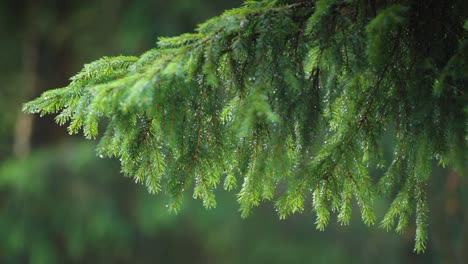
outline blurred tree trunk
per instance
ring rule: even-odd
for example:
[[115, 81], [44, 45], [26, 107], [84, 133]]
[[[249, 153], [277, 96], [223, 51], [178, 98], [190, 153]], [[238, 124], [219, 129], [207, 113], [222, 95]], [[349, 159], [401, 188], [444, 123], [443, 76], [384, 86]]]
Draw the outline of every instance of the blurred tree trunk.
[[[34, 11], [34, 4], [29, 3], [24, 14], [25, 18], [24, 32], [22, 40], [22, 74], [24, 94], [24, 98], [30, 98], [35, 95], [38, 83], [37, 72], [38, 58], [37, 35], [37, 31], [31, 18]], [[31, 147], [31, 139], [33, 124], [33, 116], [23, 113], [19, 110], [16, 120], [15, 125], [13, 148], [13, 153], [16, 158], [24, 158], [29, 154]]]

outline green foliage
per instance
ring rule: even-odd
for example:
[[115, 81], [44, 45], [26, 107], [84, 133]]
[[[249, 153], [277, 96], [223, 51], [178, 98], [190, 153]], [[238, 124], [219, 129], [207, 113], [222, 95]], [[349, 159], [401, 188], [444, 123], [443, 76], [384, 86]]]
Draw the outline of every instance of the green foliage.
[[[372, 205], [377, 194], [392, 197], [393, 201], [381, 224], [386, 229], [392, 228], [397, 220], [396, 232], [404, 231], [414, 211], [416, 215], [416, 252], [424, 251], [427, 238], [427, 220], [426, 183], [431, 171], [432, 160], [438, 159], [456, 168], [463, 174], [466, 166], [467, 133], [466, 88], [468, 77], [466, 65], [467, 45], [463, 8], [445, 8], [445, 6], [463, 6], [461, 1], [428, 1], [420, 5], [417, 1], [403, 1], [387, 6], [368, 6], [360, 1], [264, 1], [246, 1], [243, 7], [231, 10], [200, 25], [196, 33], [160, 39], [157, 47], [138, 57], [122, 57], [104, 58], [88, 65], [73, 78], [69, 86], [47, 92], [24, 106], [24, 111], [43, 114], [58, 113], [56, 120], [60, 125], [70, 121], [69, 131], [76, 134], [81, 128], [86, 138], [95, 138], [98, 134], [98, 123], [105, 121], [106, 127], [98, 148], [100, 155], [120, 158], [123, 172], [147, 186], [150, 192], [168, 194], [170, 211], [179, 211], [185, 189], [193, 189], [193, 197], [202, 200], [206, 208], [216, 207], [214, 190], [222, 183], [227, 190], [235, 189], [241, 181], [237, 196], [242, 216], [246, 216], [263, 201], [274, 200], [280, 218], [303, 211], [309, 200], [316, 215], [316, 227], [322, 231], [329, 222], [332, 212], [338, 212], [338, 222], [346, 225], [350, 221], [353, 201], [357, 203], [364, 223], [371, 225], [377, 221]], [[380, 140], [387, 132], [395, 135], [395, 148], [392, 162], [378, 182], [369, 176], [369, 169], [384, 168]]]
[[[169, 263], [286, 263], [302, 263], [312, 255], [316, 260], [326, 263], [342, 263], [350, 260], [361, 263], [374, 263], [384, 256], [382, 263], [404, 262], [408, 253], [401, 248], [412, 239], [407, 237], [398, 239], [392, 234], [373, 229], [367, 229], [359, 222], [345, 229], [332, 222], [324, 232], [316, 233], [311, 227], [309, 217], [296, 216], [282, 222], [272, 216], [271, 209], [266, 206], [260, 208], [247, 219], [241, 219], [236, 211], [236, 200], [230, 192], [217, 191], [218, 208], [207, 211], [187, 195], [184, 199], [183, 209], [178, 215], [170, 214], [164, 205], [165, 201], [147, 193], [140, 185], [130, 184], [129, 178], [115, 177], [120, 165], [113, 159], [96, 159], [94, 152], [95, 144], [88, 142], [76, 142], [67, 140], [64, 144], [35, 150], [25, 159], [5, 159], [0, 165], [0, 195], [1, 199], [0, 222], [1, 247], [0, 263], [30, 263], [34, 264], [81, 263], [150, 263], [156, 259]], [[416, 256], [417, 263], [425, 263], [435, 256], [430, 254], [411, 256], [412, 262]], [[356, 236], [367, 237], [356, 243]], [[386, 247], [385, 253], [376, 249]]]

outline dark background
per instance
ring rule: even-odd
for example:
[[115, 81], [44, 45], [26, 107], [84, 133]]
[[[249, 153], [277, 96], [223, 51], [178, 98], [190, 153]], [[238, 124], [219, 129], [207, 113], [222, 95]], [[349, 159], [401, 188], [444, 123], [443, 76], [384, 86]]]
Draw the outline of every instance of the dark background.
[[[82, 1], [48, 0], [24, 1], [2, 0], [0, 4], [0, 263], [466, 263], [468, 254], [467, 179], [450, 170], [443, 170], [435, 166], [429, 185], [430, 209], [430, 236], [426, 253], [419, 256], [413, 253], [414, 223], [401, 235], [386, 232], [377, 226], [367, 228], [362, 222], [356, 207], [350, 226], [340, 226], [332, 222], [324, 232], [317, 231], [314, 224], [315, 218], [310, 210], [282, 221], [278, 218], [271, 203], [263, 204], [248, 218], [242, 221], [235, 199], [235, 192], [218, 191], [218, 209], [206, 210], [188, 193], [182, 210], [177, 216], [167, 213], [163, 197], [148, 194], [144, 188], [119, 173], [118, 161], [98, 158], [94, 150], [97, 141], [84, 141], [81, 136], [69, 136], [65, 128], [54, 124], [53, 117], [43, 117], [21, 114], [21, 104], [37, 96], [47, 89], [66, 86], [70, 77], [81, 69], [82, 65], [104, 56], [123, 55], [138, 55], [154, 46], [158, 36], [172, 36], [192, 31], [196, 25], [228, 8], [238, 6], [241, 1], [206, 0], [186, 1], [140, 0], [136, 1], [114, 0]], [[380, 220], [389, 205], [388, 201], [378, 200], [375, 205]]]

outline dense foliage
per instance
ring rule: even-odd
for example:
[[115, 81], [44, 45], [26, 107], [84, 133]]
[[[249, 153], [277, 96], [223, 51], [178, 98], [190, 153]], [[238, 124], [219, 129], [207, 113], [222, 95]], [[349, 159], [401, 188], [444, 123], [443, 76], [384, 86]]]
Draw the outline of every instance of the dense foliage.
[[[69, 132], [73, 134], [82, 129], [86, 138], [97, 138], [99, 121], [106, 120], [106, 126], [98, 150], [101, 156], [119, 157], [123, 172], [146, 184], [150, 192], [165, 192], [169, 197], [169, 209], [176, 212], [180, 207], [185, 189], [193, 188], [193, 197], [201, 199], [207, 208], [216, 206], [214, 191], [221, 183], [228, 190], [239, 188], [238, 199], [242, 215], [246, 216], [263, 200], [274, 200], [280, 218], [303, 211], [307, 200], [311, 197], [317, 228], [323, 230], [330, 220], [330, 211], [337, 212], [338, 223], [349, 224], [353, 198], [358, 203], [364, 223], [371, 225], [377, 221], [372, 205], [376, 195], [393, 196], [393, 201], [381, 223], [382, 227], [400, 232], [407, 226], [414, 211], [416, 216], [416, 252], [424, 251], [427, 237], [427, 211], [426, 184], [433, 160], [455, 167], [463, 174], [466, 162], [468, 112], [465, 87], [468, 80], [468, 49], [466, 13], [467, 8], [465, 1], [358, 1], [330, 0], [308, 1], [264, 1], [246, 1], [242, 7], [230, 10], [200, 25], [195, 33], [160, 39], [157, 47], [138, 57], [106, 57], [87, 65], [71, 81], [67, 87], [49, 91], [23, 107], [26, 112], [46, 114], [57, 113], [56, 120], [61, 125], [70, 121]], [[383, 164], [381, 140], [384, 135], [391, 135], [395, 144], [392, 163]], [[369, 175], [369, 169], [385, 169], [384, 175], [376, 183]]]

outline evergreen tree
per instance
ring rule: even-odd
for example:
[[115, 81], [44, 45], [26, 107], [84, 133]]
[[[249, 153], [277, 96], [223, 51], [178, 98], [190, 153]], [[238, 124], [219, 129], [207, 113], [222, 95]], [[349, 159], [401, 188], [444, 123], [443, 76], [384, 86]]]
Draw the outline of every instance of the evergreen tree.
[[[86, 138], [92, 139], [98, 137], [98, 123], [105, 121], [105, 128], [98, 147], [99, 156], [118, 157], [124, 173], [145, 184], [150, 192], [168, 194], [170, 211], [178, 211], [185, 189], [193, 189], [193, 197], [201, 199], [207, 209], [216, 206], [214, 191], [221, 184], [228, 190], [238, 189], [237, 196], [242, 216], [248, 216], [252, 208], [267, 200], [273, 200], [280, 218], [302, 211], [310, 197], [318, 229], [323, 230], [328, 223], [332, 212], [336, 212], [339, 224], [349, 224], [353, 200], [358, 203], [364, 223], [372, 226], [377, 220], [372, 206], [376, 195], [392, 197], [393, 201], [380, 224], [385, 229], [405, 230], [414, 211], [416, 220], [415, 251], [424, 251], [427, 238], [427, 209], [426, 186], [433, 160], [465, 172], [468, 135], [468, 112], [466, 88], [468, 77], [467, 2], [459, 0], [439, 1], [324, 0], [312, 1], [265, 0], [245, 2], [242, 7], [230, 10], [198, 26], [195, 33], [159, 39], [157, 47], [138, 57], [106, 57], [86, 65], [71, 81], [67, 87], [48, 91], [24, 106], [24, 111], [43, 114], [57, 113], [56, 120], [60, 125], [70, 122], [68, 129], [72, 135], [82, 129]], [[395, 145], [391, 164], [383, 163], [382, 139], [390, 135]], [[378, 179], [370, 178], [369, 170], [384, 169], [384, 175]]]

